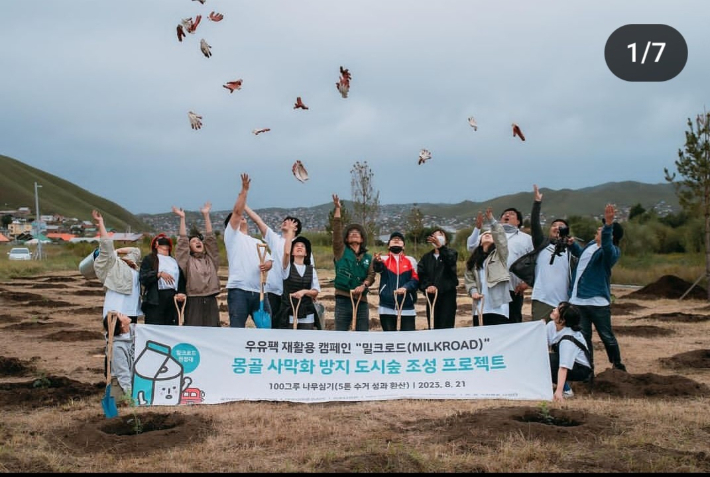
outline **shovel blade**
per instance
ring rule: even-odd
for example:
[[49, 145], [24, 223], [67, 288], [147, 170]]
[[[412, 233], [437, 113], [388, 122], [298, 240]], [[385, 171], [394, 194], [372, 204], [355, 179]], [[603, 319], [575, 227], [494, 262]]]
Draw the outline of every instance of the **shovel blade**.
[[109, 384], [106, 388], [105, 394], [101, 402], [105, 416], [108, 418], [113, 418], [118, 416], [118, 411], [116, 403], [114, 398], [111, 394], [111, 385]]
[[255, 324], [257, 328], [271, 328], [271, 317], [269, 313], [265, 311], [259, 310], [254, 314], [254, 318]]

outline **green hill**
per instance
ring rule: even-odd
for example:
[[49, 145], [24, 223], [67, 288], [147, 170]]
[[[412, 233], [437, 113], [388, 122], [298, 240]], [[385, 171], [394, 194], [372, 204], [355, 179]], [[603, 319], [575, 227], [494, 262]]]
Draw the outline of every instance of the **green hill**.
[[16, 209], [20, 207], [30, 207], [33, 217], [35, 213], [35, 194], [34, 183], [36, 182], [42, 186], [39, 190], [40, 206], [40, 214], [44, 215], [57, 214], [67, 217], [73, 217], [83, 220], [91, 220], [91, 211], [95, 209], [100, 210], [106, 221], [106, 225], [118, 231], [124, 231], [130, 229], [135, 232], [141, 232], [152, 231], [151, 226], [117, 204], [87, 191], [65, 180], [6, 156], [0, 154], [0, 202], [5, 209]]

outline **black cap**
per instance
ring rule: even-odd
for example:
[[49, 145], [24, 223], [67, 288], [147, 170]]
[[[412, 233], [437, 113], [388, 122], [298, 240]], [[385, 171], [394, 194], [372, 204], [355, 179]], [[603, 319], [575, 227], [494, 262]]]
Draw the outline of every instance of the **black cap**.
[[405, 239], [404, 236], [401, 232], [397, 231], [394, 231], [396, 232], [392, 232], [389, 238], [388, 242], [392, 240], [392, 239], [396, 237], [400, 238], [404, 243]]
[[[623, 238], [624, 234], [624, 231], [622, 226], [617, 222], [613, 222], [612, 225], [612, 233], [613, 243], [618, 246], [619, 241]], [[606, 222], [604, 218], [602, 218], [602, 223], [606, 225]]]

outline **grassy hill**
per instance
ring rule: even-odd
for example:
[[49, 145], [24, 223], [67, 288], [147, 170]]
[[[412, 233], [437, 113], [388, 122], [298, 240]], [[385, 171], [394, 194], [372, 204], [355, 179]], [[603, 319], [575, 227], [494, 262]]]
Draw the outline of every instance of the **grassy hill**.
[[39, 191], [40, 205], [40, 215], [58, 214], [68, 217], [75, 217], [82, 220], [91, 220], [91, 209], [101, 210], [108, 226], [119, 231], [124, 231], [129, 228], [135, 232], [151, 231], [152, 227], [128, 211], [117, 204], [87, 191], [65, 180], [6, 156], [0, 154], [0, 203], [7, 209], [16, 209], [20, 207], [30, 207], [33, 217], [35, 213], [35, 197], [34, 183], [36, 182], [42, 186]]

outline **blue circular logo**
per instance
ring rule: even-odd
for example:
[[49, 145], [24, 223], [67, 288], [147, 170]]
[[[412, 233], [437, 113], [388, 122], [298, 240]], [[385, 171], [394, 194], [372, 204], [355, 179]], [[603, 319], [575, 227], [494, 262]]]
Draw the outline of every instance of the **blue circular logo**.
[[171, 353], [175, 360], [181, 363], [183, 367], [183, 372], [186, 374], [190, 373], [196, 369], [199, 364], [200, 356], [198, 349], [193, 345], [186, 343], [181, 343], [174, 346]]

